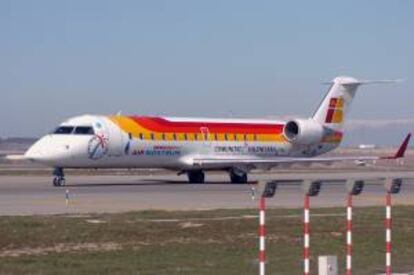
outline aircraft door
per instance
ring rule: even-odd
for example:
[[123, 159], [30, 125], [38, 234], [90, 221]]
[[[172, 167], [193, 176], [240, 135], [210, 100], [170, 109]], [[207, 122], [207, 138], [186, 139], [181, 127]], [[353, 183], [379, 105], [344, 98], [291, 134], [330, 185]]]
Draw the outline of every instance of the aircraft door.
[[115, 124], [111, 121], [109, 122], [107, 126], [108, 126], [106, 130], [107, 131], [108, 143], [108, 155], [111, 156], [122, 156], [123, 152], [124, 144], [124, 137], [122, 132], [120, 128]]

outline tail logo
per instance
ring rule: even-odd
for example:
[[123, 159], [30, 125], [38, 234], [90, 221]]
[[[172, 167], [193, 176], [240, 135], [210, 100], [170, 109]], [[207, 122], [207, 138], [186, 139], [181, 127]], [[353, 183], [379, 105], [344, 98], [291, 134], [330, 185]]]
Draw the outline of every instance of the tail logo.
[[329, 106], [326, 117], [325, 122], [326, 123], [342, 123], [343, 119], [343, 108], [344, 102], [343, 97], [336, 97], [330, 99]]

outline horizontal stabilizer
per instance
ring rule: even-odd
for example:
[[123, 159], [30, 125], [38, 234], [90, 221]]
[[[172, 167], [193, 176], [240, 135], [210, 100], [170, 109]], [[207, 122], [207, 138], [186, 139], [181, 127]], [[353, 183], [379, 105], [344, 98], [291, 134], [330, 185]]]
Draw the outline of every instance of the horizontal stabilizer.
[[[340, 80], [340, 84], [343, 85], [358, 85], [377, 84], [390, 84], [399, 83], [404, 81], [404, 79], [389, 79], [369, 80], [360, 80], [355, 78], [349, 77], [341, 77]], [[322, 84], [331, 85], [335, 83], [335, 79], [331, 81], [322, 82], [324, 83]]]

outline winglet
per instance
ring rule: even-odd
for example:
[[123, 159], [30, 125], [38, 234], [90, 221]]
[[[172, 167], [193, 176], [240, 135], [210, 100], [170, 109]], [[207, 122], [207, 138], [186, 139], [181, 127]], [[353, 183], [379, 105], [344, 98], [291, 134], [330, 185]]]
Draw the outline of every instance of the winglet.
[[405, 154], [405, 152], [407, 148], [411, 137], [411, 133], [409, 133], [404, 140], [400, 146], [397, 152], [392, 156], [383, 157], [383, 159], [396, 159], [403, 158]]

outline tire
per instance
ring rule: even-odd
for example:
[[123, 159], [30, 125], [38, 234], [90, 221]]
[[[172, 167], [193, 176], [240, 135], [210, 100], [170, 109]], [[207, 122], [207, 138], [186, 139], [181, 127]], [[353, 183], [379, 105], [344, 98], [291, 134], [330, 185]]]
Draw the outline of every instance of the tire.
[[238, 175], [232, 172], [230, 172], [230, 177], [231, 183], [238, 184], [244, 184], [248, 182], [248, 180], [247, 173], [241, 174], [243, 175]]
[[53, 186], [58, 187], [64, 186], [65, 184], [65, 179], [63, 178], [62, 178], [57, 177], [53, 178]]
[[58, 187], [59, 185], [59, 180], [56, 176], [54, 179], [53, 177], [53, 186]]
[[204, 172], [200, 170], [201, 171], [191, 171], [187, 173], [188, 175], [188, 179], [190, 183], [196, 183], [201, 184], [199, 183], [204, 183], [205, 177]]

